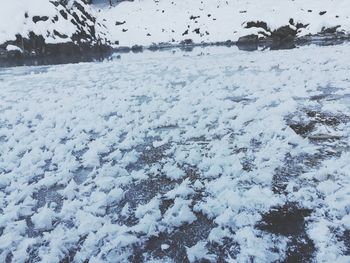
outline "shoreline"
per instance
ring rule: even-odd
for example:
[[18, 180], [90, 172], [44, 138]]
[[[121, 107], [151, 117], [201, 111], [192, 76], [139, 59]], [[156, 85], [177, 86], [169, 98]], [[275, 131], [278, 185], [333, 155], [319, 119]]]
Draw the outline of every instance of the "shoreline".
[[139, 53], [145, 51], [159, 51], [175, 49], [179, 49], [183, 51], [191, 52], [194, 48], [201, 47], [211, 47], [215, 46], [222, 47], [236, 47], [241, 51], [278, 50], [283, 49], [287, 50], [309, 45], [327, 46], [332, 45], [339, 45], [345, 43], [350, 42], [350, 34], [339, 33], [335, 34], [320, 34], [303, 36], [276, 42], [273, 38], [265, 38], [259, 39], [247, 36], [240, 40], [236, 41], [229, 40], [221, 42], [195, 43], [190, 39], [181, 42], [177, 44], [167, 43], [161, 43], [148, 46], [135, 45], [131, 47], [125, 46], [114, 48], [108, 45], [79, 45], [71, 43], [55, 44], [45, 45], [47, 52], [43, 52], [39, 54], [26, 53], [15, 50], [8, 51], [5, 49], [0, 52], [0, 68], [22, 66], [56, 65], [61, 64], [66, 64], [86, 62], [102, 61], [109, 58], [114, 54], [133, 53]]

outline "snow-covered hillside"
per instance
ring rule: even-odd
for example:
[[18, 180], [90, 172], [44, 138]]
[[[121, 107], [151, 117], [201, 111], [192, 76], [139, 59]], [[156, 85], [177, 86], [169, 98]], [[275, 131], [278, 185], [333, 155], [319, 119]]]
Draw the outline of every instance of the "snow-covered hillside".
[[[350, 32], [350, 17], [349, 13], [350, 5], [349, 0], [265, 0], [261, 1], [251, 0], [183, 0], [179, 1], [169, 0], [138, 0], [122, 2], [113, 8], [107, 8], [98, 13], [98, 17], [104, 21], [109, 29], [110, 39], [119, 41], [120, 45], [124, 46], [157, 44], [161, 42], [168, 43], [179, 43], [184, 40], [191, 39], [196, 43], [226, 41], [237, 41], [240, 37], [253, 34], [263, 37], [282, 26], [290, 25], [295, 30], [299, 22], [298, 35], [317, 34], [323, 30], [339, 26], [338, 31]], [[249, 22], [258, 22], [265, 22], [267, 26], [249, 28]]]
[[[159, 0], [118, 1], [114, 6], [110, 7], [107, 1], [92, 1], [91, 5], [85, 4], [83, 0], [58, 1], [38, 0], [3, 0], [0, 9], [0, 58], [2, 52], [20, 52], [6, 45], [16, 46], [27, 54], [51, 53], [47, 45], [67, 43], [73, 43], [79, 46], [87, 46], [106, 45], [116, 48], [138, 46], [147, 46], [164, 44], [168, 45], [212, 43], [243, 40], [243, 42], [256, 42], [260, 39], [266, 39], [278, 47], [285, 42], [293, 42], [296, 37], [320, 33], [338, 34], [350, 32], [350, 20], [348, 12], [350, 5], [349, 0], [306, 0], [267, 0], [263, 1], [243, 0], [183, 0], [179, 1]], [[64, 53], [71, 49], [60, 48], [53, 51]]]
[[68, 1], [68, 4], [58, 0], [53, 1], [43, 0], [12, 0], [10, 1], [2, 1], [0, 4], [0, 47], [6, 48], [8, 52], [13, 50], [7, 46], [17, 46], [21, 52], [30, 55], [36, 55], [47, 54], [53, 52], [63, 52], [71, 51], [74, 46], [78, 46], [82, 48], [85, 46], [102, 46], [108, 44], [106, 31], [103, 25], [96, 20], [96, 15], [92, 8], [81, 0]]

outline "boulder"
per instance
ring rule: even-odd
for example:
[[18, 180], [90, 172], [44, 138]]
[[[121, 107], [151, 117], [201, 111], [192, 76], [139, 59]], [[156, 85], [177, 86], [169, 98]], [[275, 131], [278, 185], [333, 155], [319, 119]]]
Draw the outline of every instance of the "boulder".
[[257, 35], [252, 34], [250, 35], [244, 36], [239, 38], [237, 42], [237, 47], [241, 50], [249, 51], [253, 51], [258, 49], [258, 42], [259, 40]]

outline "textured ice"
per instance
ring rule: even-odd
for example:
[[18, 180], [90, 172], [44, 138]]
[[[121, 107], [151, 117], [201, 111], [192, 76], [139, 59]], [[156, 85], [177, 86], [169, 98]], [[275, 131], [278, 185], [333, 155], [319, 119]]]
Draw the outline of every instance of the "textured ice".
[[88, 259], [92, 262], [181, 262], [200, 260], [242, 262], [272, 262], [277, 260], [331, 262], [349, 262], [350, 201], [349, 154], [350, 111], [349, 104], [350, 45], [328, 47], [307, 47], [285, 51], [265, 51], [248, 53], [226, 48], [195, 49], [192, 53], [175, 52], [124, 54], [121, 59], [100, 63], [85, 63], [70, 65], [0, 69], [0, 262], [62, 262], [66, 261], [83, 262]]

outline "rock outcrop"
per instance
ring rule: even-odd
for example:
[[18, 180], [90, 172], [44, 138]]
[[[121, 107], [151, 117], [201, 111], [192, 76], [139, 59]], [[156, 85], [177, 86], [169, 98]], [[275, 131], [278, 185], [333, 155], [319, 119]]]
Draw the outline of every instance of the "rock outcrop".
[[[35, 57], [64, 55], [65, 56], [77, 56], [82, 55], [88, 52], [102, 53], [111, 51], [108, 39], [107, 32], [102, 24], [97, 21], [90, 6], [85, 4], [83, 0], [76, 0], [74, 1], [50, 1], [50, 8], [53, 10], [49, 10], [51, 15], [39, 15], [25, 12], [23, 15], [23, 24], [32, 24], [32, 30], [28, 26], [28, 31], [15, 34], [15, 36], [8, 35], [10, 39], [0, 44], [0, 59]], [[6, 46], [17, 46], [18, 50], [8, 50]]]

